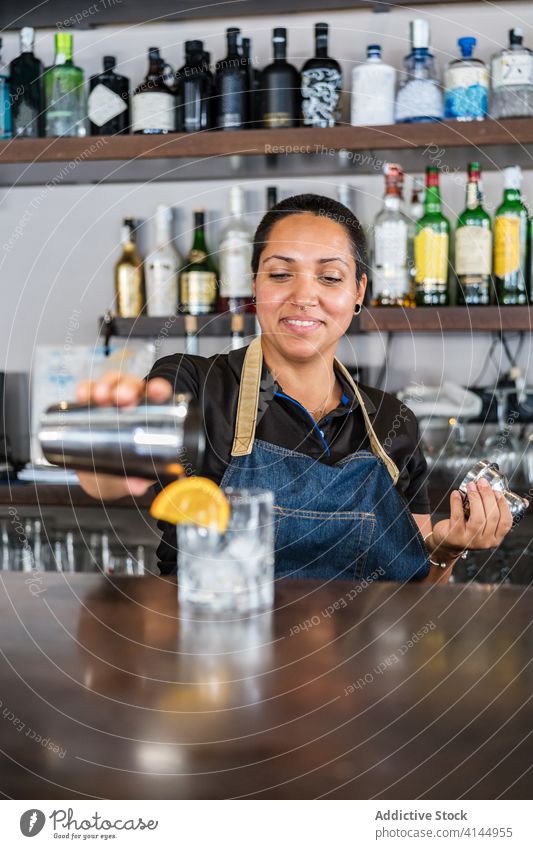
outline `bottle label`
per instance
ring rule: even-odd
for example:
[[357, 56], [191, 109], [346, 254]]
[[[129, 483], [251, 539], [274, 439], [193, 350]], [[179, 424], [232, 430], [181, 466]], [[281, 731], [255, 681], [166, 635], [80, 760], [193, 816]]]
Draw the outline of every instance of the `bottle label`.
[[221, 243], [219, 250], [220, 276], [220, 293], [222, 297], [231, 298], [250, 297], [252, 293], [252, 274], [251, 269], [252, 247], [248, 240], [234, 238]]
[[184, 308], [192, 313], [206, 313], [211, 312], [216, 301], [217, 291], [217, 284], [216, 273], [209, 271], [191, 271], [187, 272], [182, 272], [180, 279], [181, 297], [181, 301]]
[[415, 247], [416, 283], [422, 284], [427, 283], [446, 284], [448, 275], [448, 244], [449, 238], [447, 233], [438, 233], [430, 227], [425, 227], [415, 236]]
[[289, 112], [272, 112], [270, 113], [265, 113], [263, 117], [263, 122], [265, 127], [272, 128], [292, 127], [293, 120]]
[[407, 262], [407, 223], [401, 220], [399, 221], [385, 221], [376, 228], [374, 246], [376, 267], [390, 265], [397, 267], [400, 266], [405, 267]]
[[527, 85], [533, 85], [533, 55], [525, 53], [514, 55], [510, 53], [496, 57], [492, 65], [492, 82], [493, 88], [497, 88], [506, 86]]
[[98, 127], [102, 126], [125, 111], [127, 108], [127, 103], [117, 94], [103, 84], [97, 84], [88, 97], [88, 114], [90, 121]]
[[457, 229], [455, 245], [456, 249], [455, 262], [457, 275], [490, 275], [492, 255], [492, 234], [488, 228], [468, 225]]
[[225, 129], [232, 128], [240, 128], [243, 123], [243, 119], [240, 112], [228, 112], [221, 115], [219, 121], [220, 126]]
[[396, 111], [395, 118], [396, 122], [406, 122], [427, 119], [439, 119], [443, 117], [443, 100], [440, 87], [433, 79], [412, 79], [399, 89], [396, 100]]
[[325, 127], [334, 126], [340, 117], [338, 111], [341, 89], [342, 77], [340, 71], [334, 68], [314, 68], [302, 72], [302, 103], [303, 123], [307, 126], [318, 126]]
[[483, 66], [460, 66], [448, 69], [445, 75], [445, 111], [446, 117], [453, 118], [467, 117], [472, 118], [482, 118], [487, 114], [489, 77], [488, 70]]
[[174, 99], [172, 95], [162, 92], [141, 92], [132, 97], [132, 132], [152, 130], [167, 131], [173, 131], [175, 126]]
[[494, 272], [497, 277], [504, 277], [520, 269], [520, 239], [521, 219], [517, 216], [503, 215], [496, 217], [494, 227]]
[[117, 277], [117, 309], [119, 316], [126, 318], [133, 318], [139, 316], [143, 307], [142, 286], [140, 276], [140, 270], [128, 265], [124, 265], [118, 268]]
[[167, 316], [175, 314], [178, 306], [178, 296], [177, 269], [171, 261], [162, 259], [154, 261], [148, 258], [145, 264], [147, 307], [147, 315], [152, 316]]

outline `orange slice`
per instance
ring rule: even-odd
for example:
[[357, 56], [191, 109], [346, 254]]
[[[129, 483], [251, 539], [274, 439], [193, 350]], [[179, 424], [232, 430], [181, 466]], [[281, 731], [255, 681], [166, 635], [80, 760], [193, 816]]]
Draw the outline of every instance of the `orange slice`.
[[179, 479], [166, 486], [156, 497], [152, 503], [150, 510], [151, 515], [157, 519], [174, 524], [193, 524], [205, 527], [216, 527], [221, 534], [227, 529], [230, 513], [230, 507], [229, 502], [222, 490], [214, 482], [207, 478], [198, 476]]

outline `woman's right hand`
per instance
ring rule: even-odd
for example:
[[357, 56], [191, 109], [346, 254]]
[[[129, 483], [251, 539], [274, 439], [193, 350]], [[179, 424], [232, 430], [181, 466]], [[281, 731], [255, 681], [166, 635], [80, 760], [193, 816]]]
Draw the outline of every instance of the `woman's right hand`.
[[[77, 388], [77, 399], [79, 403], [103, 406], [113, 406], [124, 407], [135, 406], [142, 400], [147, 399], [156, 403], [163, 403], [171, 397], [173, 391], [170, 383], [163, 378], [154, 378], [149, 381], [117, 371], [107, 372], [101, 379], [82, 381]], [[143, 478], [127, 477], [79, 471], [78, 475], [82, 488], [93, 497], [102, 500], [112, 500], [129, 495], [136, 496], [143, 495], [154, 482]]]

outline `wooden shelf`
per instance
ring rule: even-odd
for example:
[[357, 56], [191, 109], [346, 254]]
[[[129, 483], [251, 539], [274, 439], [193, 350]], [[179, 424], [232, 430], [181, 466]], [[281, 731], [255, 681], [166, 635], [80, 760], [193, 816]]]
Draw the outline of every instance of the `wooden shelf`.
[[[530, 332], [533, 328], [533, 309], [529, 307], [455, 307], [403, 309], [394, 307], [386, 308], [364, 308], [360, 316], [353, 319], [350, 329], [350, 334], [387, 332], [396, 333], [421, 333]], [[184, 338], [184, 315], [178, 315], [165, 318], [140, 317], [135, 319], [113, 317], [110, 328], [100, 318], [100, 327], [103, 334], [110, 331], [110, 335], [122, 338]], [[198, 335], [208, 337], [230, 337], [230, 314], [213, 314], [198, 317]], [[245, 335], [250, 336], [255, 334], [255, 316], [248, 313], [245, 317]]]
[[458, 307], [422, 307], [414, 309], [390, 308], [367, 308], [361, 313], [359, 331], [363, 333], [382, 332], [411, 333], [452, 333], [522, 331], [531, 331], [533, 324], [533, 310], [529, 307], [469, 307], [460, 306]]
[[[105, 25], [141, 23], [154, 23], [203, 19], [211, 20], [215, 17], [234, 18], [259, 15], [289, 14], [338, 9], [370, 8], [381, 13], [399, 7], [412, 5], [409, 0], [332, 0], [326, 5], [323, 0], [271, 0], [267, 5], [261, 0], [241, 0], [237, 3], [229, 0], [217, 5], [207, 4], [193, 4], [185, 0], [152, 0], [148, 5], [142, 0], [130, 0], [123, 2], [109, 0], [84, 7], [69, 0], [54, 0], [54, 2], [37, 4], [32, 0], [3, 0], [0, 11], [0, 30], [18, 28], [25, 26], [56, 28], [59, 21], [68, 29], [96, 28]], [[417, 6], [440, 2], [442, 0], [418, 0]]]
[[[323, 129], [298, 128], [282, 130], [250, 129], [233, 132], [209, 131], [193, 134], [170, 134], [158, 136], [129, 135], [105, 137], [29, 139], [14, 139], [0, 142], [0, 184], [6, 185], [16, 181], [18, 185], [39, 184], [55, 177], [62, 185], [72, 183], [239, 178], [244, 179], [290, 175], [379, 173], [384, 162], [393, 155], [410, 172], [419, 172], [432, 163], [443, 169], [464, 169], [467, 161], [475, 157], [485, 169], [500, 169], [509, 163], [531, 167], [533, 160], [533, 117], [503, 121], [463, 122], [453, 121], [371, 127], [342, 126]], [[68, 162], [69, 168], [57, 167]]]

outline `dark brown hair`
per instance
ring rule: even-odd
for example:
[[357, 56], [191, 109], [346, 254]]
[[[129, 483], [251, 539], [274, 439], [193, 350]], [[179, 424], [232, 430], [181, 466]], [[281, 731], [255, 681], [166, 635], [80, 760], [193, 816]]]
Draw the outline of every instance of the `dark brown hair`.
[[356, 282], [359, 286], [362, 274], [367, 273], [367, 247], [365, 233], [359, 221], [347, 207], [332, 198], [309, 193], [292, 196], [279, 202], [264, 215], [256, 230], [254, 237], [252, 259], [252, 269], [254, 277], [258, 271], [261, 254], [269, 238], [273, 226], [279, 221], [291, 215], [306, 213], [326, 217], [338, 223], [344, 228], [350, 242], [352, 254], [356, 265]]

